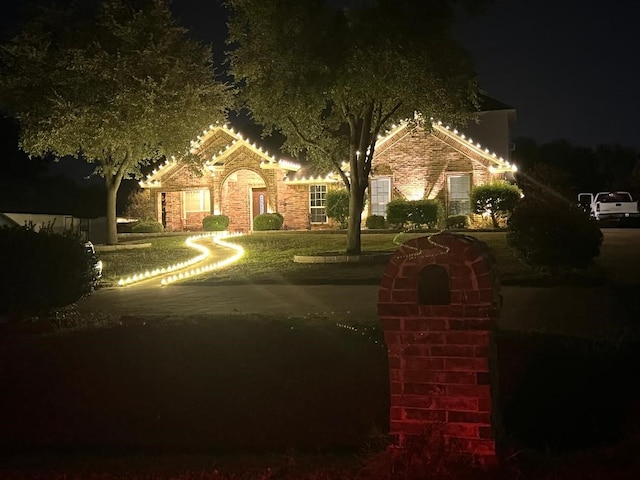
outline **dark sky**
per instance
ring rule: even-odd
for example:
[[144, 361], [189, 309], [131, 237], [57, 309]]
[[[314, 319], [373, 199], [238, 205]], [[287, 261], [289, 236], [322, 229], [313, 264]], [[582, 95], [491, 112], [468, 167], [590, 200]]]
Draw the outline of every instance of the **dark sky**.
[[[640, 77], [637, 73], [640, 54], [640, 3], [633, 0], [610, 0], [606, 2], [589, 0], [494, 0], [494, 4], [484, 16], [461, 20], [455, 29], [459, 39], [473, 56], [483, 89], [490, 95], [516, 108], [519, 115], [515, 134], [532, 138], [542, 143], [561, 137], [576, 145], [592, 147], [604, 143], [616, 143], [640, 149], [640, 122], [636, 119], [640, 108]], [[173, 9], [180, 22], [189, 28], [195, 37], [213, 45], [217, 60], [221, 59], [224, 48], [225, 25], [224, 12], [217, 0], [173, 0]], [[24, 0], [1, 0], [0, 19], [5, 31], [16, 9]]]

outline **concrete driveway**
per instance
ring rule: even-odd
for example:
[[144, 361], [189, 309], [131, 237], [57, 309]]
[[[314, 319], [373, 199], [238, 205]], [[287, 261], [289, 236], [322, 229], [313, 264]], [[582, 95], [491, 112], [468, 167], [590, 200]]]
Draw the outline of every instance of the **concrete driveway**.
[[[377, 305], [378, 285], [247, 285], [217, 286], [198, 284], [174, 284], [162, 287], [156, 283], [120, 288], [101, 289], [78, 303], [79, 311], [105, 312], [114, 315], [168, 315], [172, 316], [226, 314], [256, 314], [298, 317], [320, 315], [335, 318], [377, 318]], [[499, 325], [501, 329], [533, 331], [551, 331], [573, 335], [593, 336], [595, 331], [605, 336], [615, 334], [628, 323], [629, 316], [634, 314], [633, 305], [630, 311], [628, 302], [638, 298], [640, 279], [640, 229], [605, 229], [601, 258], [597, 260], [611, 278], [613, 285], [585, 288], [558, 287], [554, 288], [502, 287], [503, 305]]]

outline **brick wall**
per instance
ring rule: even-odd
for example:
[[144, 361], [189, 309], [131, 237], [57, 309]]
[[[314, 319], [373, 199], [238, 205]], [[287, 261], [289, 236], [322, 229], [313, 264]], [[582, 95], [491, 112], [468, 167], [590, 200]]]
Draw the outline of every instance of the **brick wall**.
[[184, 231], [182, 199], [181, 192], [177, 191], [172, 192], [166, 192], [165, 200], [166, 222], [166, 230], [171, 231]]
[[228, 216], [230, 220], [229, 225], [229, 231], [238, 232], [248, 232], [252, 229], [251, 208], [251, 188], [265, 188], [265, 183], [261, 176], [254, 172], [249, 170], [237, 170], [226, 178], [223, 183], [221, 198], [221, 213]]
[[287, 185], [283, 183], [283, 188], [279, 197], [280, 202], [279, 211], [283, 215], [284, 221], [283, 228], [294, 230], [302, 230], [310, 228], [309, 217], [309, 185]]
[[[493, 462], [495, 458], [495, 443], [492, 431], [492, 393], [490, 367], [494, 365], [495, 350], [492, 346], [490, 333], [499, 314], [500, 296], [494, 260], [485, 244], [473, 238], [455, 234], [445, 233], [408, 241], [393, 255], [385, 271], [379, 293], [378, 312], [384, 331], [388, 352], [391, 399], [391, 432], [400, 447], [428, 431], [437, 431], [454, 454], [470, 456], [482, 462]], [[442, 283], [433, 282], [433, 278], [422, 276], [434, 266], [443, 272]], [[447, 298], [438, 299], [439, 292]]]
[[[294, 230], [300, 230], [309, 229], [318, 230], [331, 229], [335, 228], [335, 224], [330, 218], [326, 224], [310, 223], [309, 220], [310, 204], [309, 189], [309, 184], [301, 184], [295, 185], [287, 184], [283, 184], [283, 188], [279, 186], [281, 188], [279, 197], [280, 201], [279, 206], [279, 211], [284, 215], [284, 224], [283, 228]], [[328, 191], [334, 188], [340, 188], [335, 184], [327, 184]]]
[[487, 167], [479, 162], [472, 160], [445, 143], [434, 135], [425, 135], [424, 131], [420, 128], [411, 130], [402, 130], [394, 137], [390, 139], [378, 149], [373, 160], [373, 175], [392, 175], [392, 189], [397, 196], [412, 200], [427, 198], [441, 200], [445, 205], [447, 201], [447, 191], [446, 178], [448, 174], [470, 174], [472, 186], [486, 183], [491, 177]]

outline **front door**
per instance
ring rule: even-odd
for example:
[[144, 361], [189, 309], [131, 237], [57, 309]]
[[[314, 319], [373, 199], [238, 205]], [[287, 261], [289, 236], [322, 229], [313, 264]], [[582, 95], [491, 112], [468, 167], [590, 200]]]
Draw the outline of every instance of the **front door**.
[[267, 188], [252, 188], [252, 226], [254, 218], [261, 214], [267, 213]]

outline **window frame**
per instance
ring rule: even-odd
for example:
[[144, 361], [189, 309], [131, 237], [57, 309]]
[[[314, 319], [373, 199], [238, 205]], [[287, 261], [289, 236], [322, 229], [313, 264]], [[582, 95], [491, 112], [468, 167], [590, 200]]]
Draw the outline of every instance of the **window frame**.
[[[309, 220], [311, 224], [328, 224], [328, 218], [326, 214], [326, 197], [328, 189], [326, 184], [310, 184], [308, 190], [309, 216]], [[325, 219], [322, 221], [314, 221], [314, 211], [321, 211], [320, 215]], [[321, 198], [314, 197], [314, 194], [318, 196], [318, 192], [313, 190], [319, 188], [325, 189], [322, 193], [320, 191]], [[322, 205], [314, 205], [314, 202], [319, 202], [317, 201], [321, 201]]]
[[[379, 177], [371, 177], [369, 184], [369, 215], [381, 215], [386, 219], [386, 205], [391, 201], [392, 191], [392, 180], [390, 176], [381, 176]], [[374, 203], [374, 191], [373, 186], [374, 182], [380, 182], [385, 180], [388, 186], [387, 199], [384, 205], [383, 213], [374, 213], [374, 205], [380, 205], [380, 203]]]
[[[446, 184], [447, 188], [447, 203], [446, 208], [448, 216], [453, 215], [470, 215], [473, 213], [471, 208], [470, 195], [473, 184], [473, 177], [471, 172], [459, 172], [455, 173], [451, 173], [447, 174]], [[451, 189], [451, 179], [455, 177], [466, 177], [468, 180], [468, 195], [466, 200], [468, 205], [468, 212], [457, 212], [453, 213], [451, 208], [452, 202], [461, 200], [457, 199], [453, 199]]]
[[[206, 212], [210, 212], [211, 206], [211, 199], [210, 190], [206, 189], [194, 189], [190, 190], [184, 190], [182, 196], [183, 214], [186, 219], [188, 214]], [[199, 198], [198, 201], [199, 205], [199, 209], [195, 210], [187, 209], [192, 206], [188, 204], [187, 197], [195, 193], [199, 194]]]

